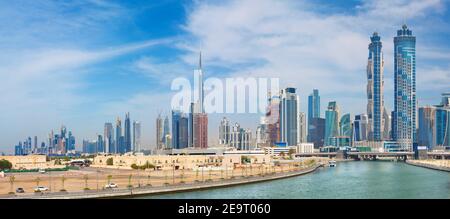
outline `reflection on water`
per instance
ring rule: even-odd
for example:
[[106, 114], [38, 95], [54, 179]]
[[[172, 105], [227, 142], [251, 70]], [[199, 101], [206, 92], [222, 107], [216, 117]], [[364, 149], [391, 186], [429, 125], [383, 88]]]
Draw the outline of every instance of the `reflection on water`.
[[338, 163], [337, 167], [333, 168], [323, 168], [313, 173], [296, 177], [266, 182], [232, 187], [163, 195], [143, 197], [138, 198], [187, 198], [200, 199], [204, 198], [239, 199], [268, 198], [282, 198], [287, 199], [294, 198], [305, 199], [326, 198], [419, 198], [450, 198], [450, 173], [411, 166], [404, 163], [395, 162], [369, 161], [360, 161], [358, 162], [348, 162]]

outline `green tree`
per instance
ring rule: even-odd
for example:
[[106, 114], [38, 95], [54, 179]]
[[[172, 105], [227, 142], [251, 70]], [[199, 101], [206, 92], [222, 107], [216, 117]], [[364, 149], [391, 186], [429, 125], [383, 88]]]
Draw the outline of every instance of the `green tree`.
[[7, 170], [12, 169], [12, 163], [10, 161], [3, 159], [1, 160], [0, 161], [0, 170]]
[[110, 166], [111, 166], [115, 163], [113, 163], [113, 158], [109, 158], [106, 160], [106, 164]]

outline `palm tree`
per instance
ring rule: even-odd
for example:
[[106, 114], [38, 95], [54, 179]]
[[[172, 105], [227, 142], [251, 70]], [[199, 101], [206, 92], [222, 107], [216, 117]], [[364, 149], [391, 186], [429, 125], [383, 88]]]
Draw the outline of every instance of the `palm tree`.
[[132, 175], [131, 173], [128, 177], [128, 187], [131, 188], [132, 187], [131, 183]]
[[150, 181], [151, 176], [150, 173], [149, 173], [147, 177], [147, 186], [151, 186]]
[[11, 190], [10, 193], [13, 194], [14, 193], [13, 188], [14, 188], [15, 176], [13, 176], [13, 175], [9, 177], [10, 187], [11, 187], [10, 190]]
[[38, 187], [39, 185], [39, 183], [41, 180], [38, 176], [35, 180], [37, 184]]
[[86, 173], [83, 177], [83, 178], [85, 182], [85, 186], [84, 190], [89, 190], [88, 185], [88, 176]]
[[64, 184], [66, 179], [67, 178], [63, 175], [61, 179], [62, 184], [62, 188], [61, 191], [66, 191], [65, 188]]
[[107, 184], [109, 185], [111, 181], [112, 177], [112, 175], [108, 175], [107, 178]]

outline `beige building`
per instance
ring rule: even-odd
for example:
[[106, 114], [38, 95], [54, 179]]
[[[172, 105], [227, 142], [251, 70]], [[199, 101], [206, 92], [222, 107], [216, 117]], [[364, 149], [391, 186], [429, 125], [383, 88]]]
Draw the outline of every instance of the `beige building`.
[[43, 168], [47, 168], [51, 166], [50, 164], [51, 163], [46, 161], [46, 155], [29, 155], [25, 156], [0, 156], [0, 160], [5, 159], [3, 160], [7, 160], [12, 163], [12, 168], [15, 169], [32, 169]]
[[[139, 166], [143, 165], [147, 163], [154, 165], [158, 169], [194, 169], [198, 167], [222, 167], [231, 168], [240, 165], [243, 157], [249, 158], [250, 162], [256, 164], [267, 164], [271, 163], [271, 157], [268, 155], [251, 155], [229, 154], [224, 155], [146, 155], [100, 155], [95, 157], [93, 162], [92, 167], [106, 167], [130, 169], [132, 164], [135, 164]], [[111, 157], [113, 160], [113, 165], [107, 165], [107, 161]]]

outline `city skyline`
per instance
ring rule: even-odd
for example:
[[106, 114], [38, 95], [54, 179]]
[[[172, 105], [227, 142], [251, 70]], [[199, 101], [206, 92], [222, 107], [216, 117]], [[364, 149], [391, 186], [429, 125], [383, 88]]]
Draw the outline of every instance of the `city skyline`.
[[[245, 12], [256, 5], [243, 2], [230, 1], [226, 3], [189, 3], [182, 8], [183, 18], [166, 18], [171, 30], [160, 31], [159, 35], [152, 32], [153, 25], [158, 25], [152, 20], [152, 13], [137, 12], [132, 19], [140, 20], [127, 39], [119, 34], [107, 39], [106, 34], [115, 33], [104, 19], [112, 18], [111, 23], [118, 22], [115, 15], [135, 10], [138, 3], [111, 2], [96, 6], [91, 10], [82, 10], [83, 14], [73, 15], [80, 26], [61, 27], [59, 23], [52, 23], [46, 31], [50, 33], [57, 28], [63, 28], [63, 36], [46, 36], [37, 34], [36, 38], [20, 45], [25, 48], [1, 45], [6, 54], [11, 50], [15, 54], [26, 53], [27, 48], [44, 56], [22, 69], [16, 69], [26, 60], [14, 60], [1, 55], [0, 62], [5, 64], [0, 73], [6, 79], [4, 95], [0, 96], [2, 121], [0, 128], [3, 134], [0, 143], [0, 152], [12, 153], [11, 147], [27, 136], [44, 139], [50, 129], [66, 124], [77, 138], [77, 147], [83, 138], [95, 139], [97, 133], [103, 133], [104, 122], [113, 122], [112, 118], [130, 112], [137, 121], [141, 121], [142, 147], [155, 146], [155, 119], [161, 110], [169, 114], [170, 81], [177, 76], [190, 77], [197, 64], [198, 51], [203, 51], [205, 74], [209, 76], [280, 76], [281, 88], [296, 87], [302, 113], [307, 111], [307, 97], [315, 87], [320, 91], [322, 112], [329, 101], [336, 100], [342, 113], [351, 113], [351, 118], [365, 112], [367, 100], [364, 88], [366, 84], [367, 47], [369, 36], [376, 31], [382, 36], [384, 58], [385, 104], [389, 112], [393, 110], [393, 64], [394, 60], [393, 37], [403, 23], [401, 18], [395, 17], [394, 12], [382, 9], [391, 8], [412, 12], [405, 15], [407, 24], [417, 37], [417, 91], [418, 107], [439, 103], [442, 93], [447, 92], [450, 81], [448, 46], [441, 40], [449, 37], [447, 2], [431, 1], [421, 4], [415, 1], [399, 5], [388, 3], [381, 4], [366, 2], [348, 3], [350, 7], [349, 14], [342, 13], [344, 9], [330, 4], [326, 12], [313, 10], [305, 15], [300, 7], [303, 3], [310, 8], [317, 8], [316, 3], [307, 3], [262, 1], [253, 13], [243, 17], [243, 24], [238, 24], [232, 20], [222, 28], [232, 35], [240, 36], [238, 41], [234, 42], [219, 30], [214, 31], [213, 19], [205, 19], [210, 15], [219, 16], [228, 11], [240, 9]], [[308, 27], [307, 31], [297, 33], [298, 29], [282, 31], [278, 28], [265, 32], [258, 28], [246, 36], [230, 30], [236, 27], [245, 29], [264, 18], [278, 15], [291, 12], [273, 21], [272, 25], [283, 24], [294, 25], [290, 19], [304, 16], [312, 22], [318, 22], [324, 29], [318, 30], [310, 24], [300, 23], [301, 27]], [[261, 114], [247, 115], [234, 115], [218, 114], [209, 116], [208, 142], [217, 143], [220, 119], [225, 116], [255, 131]], [[71, 31], [84, 30], [103, 24], [99, 34], [91, 40], [83, 39], [76, 43], [68, 36]], [[154, 11], [162, 8], [172, 12], [179, 11], [179, 6], [165, 2], [145, 10]], [[27, 32], [19, 25], [10, 38], [2, 37], [9, 43], [24, 37]], [[331, 45], [328, 39], [321, 37], [316, 41], [309, 38], [321, 33], [328, 37], [336, 30], [336, 41]], [[353, 22], [359, 18], [366, 18], [364, 25], [350, 30], [346, 22]], [[309, 58], [303, 55], [319, 44], [329, 53], [313, 53]], [[91, 14], [105, 7], [112, 8], [111, 12], [93, 19]], [[30, 12], [47, 8], [52, 12], [49, 16], [62, 16], [50, 3]], [[51, 47], [41, 42], [47, 39], [58, 41], [59, 48]], [[297, 46], [297, 57], [283, 45], [287, 43]], [[242, 45], [243, 36], [255, 41], [254, 45]], [[425, 16], [440, 25], [430, 25], [420, 19]], [[17, 22], [25, 22], [28, 17], [10, 12], [19, 18]], [[371, 19], [370, 15], [386, 15], [386, 19]], [[2, 8], [7, 11], [16, 6], [12, 3]], [[130, 121], [122, 123], [122, 128], [130, 128]], [[131, 146], [131, 135], [127, 134], [127, 146]], [[6, 34], [12, 32], [6, 27], [0, 30]], [[260, 54], [249, 54], [249, 49], [254, 49]], [[175, 42], [175, 47], [166, 45], [168, 41]], [[274, 37], [255, 39], [275, 33]], [[333, 76], [327, 67], [335, 69]], [[27, 86], [32, 82], [40, 87]], [[118, 91], [113, 91], [110, 87], [119, 87]], [[319, 15], [326, 16], [324, 20], [318, 19]], [[92, 46], [100, 40], [105, 43]], [[222, 50], [227, 43], [233, 45]], [[130, 21], [123, 21], [122, 28]], [[299, 69], [300, 74], [295, 73], [294, 69]], [[48, 80], [55, 82], [51, 84], [44, 82]], [[262, 9], [273, 8], [271, 12]], [[187, 41], [191, 36], [196, 40]], [[213, 41], [224, 42], [216, 45]], [[65, 79], [60, 84], [60, 76]], [[43, 86], [49, 90], [41, 90]]]

